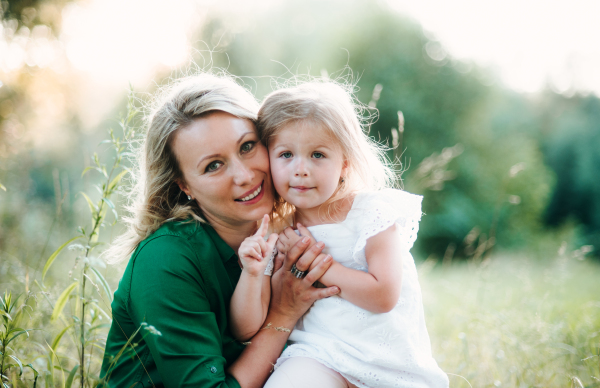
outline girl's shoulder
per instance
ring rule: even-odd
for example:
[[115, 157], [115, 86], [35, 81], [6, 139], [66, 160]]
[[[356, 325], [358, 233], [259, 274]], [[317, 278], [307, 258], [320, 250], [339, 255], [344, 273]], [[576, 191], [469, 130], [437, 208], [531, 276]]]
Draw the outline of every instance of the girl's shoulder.
[[405, 217], [416, 216], [420, 219], [421, 211], [422, 196], [413, 194], [399, 189], [386, 188], [378, 191], [363, 191], [356, 194], [351, 210], [361, 213], [370, 213], [380, 211], [390, 212], [390, 215], [404, 215]]
[[421, 208], [422, 196], [413, 194], [400, 190], [387, 188], [382, 190], [361, 192], [356, 195], [352, 209], [347, 218], [349, 226], [357, 232], [358, 240], [355, 251], [363, 249], [368, 238], [377, 234], [395, 224], [399, 225], [399, 232], [406, 248], [410, 249], [414, 243], [418, 230], [418, 225], [422, 216]]

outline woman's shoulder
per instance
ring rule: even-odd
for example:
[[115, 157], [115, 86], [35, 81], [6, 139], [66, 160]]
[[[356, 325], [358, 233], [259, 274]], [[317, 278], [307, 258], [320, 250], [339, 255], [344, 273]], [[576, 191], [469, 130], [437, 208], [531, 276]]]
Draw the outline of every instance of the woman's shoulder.
[[153, 233], [141, 242], [133, 254], [131, 260], [131, 264], [147, 266], [153, 266], [157, 269], [164, 266], [177, 266], [179, 261], [195, 261], [203, 258], [210, 260], [211, 256], [219, 255], [220, 251], [218, 243], [225, 244], [208, 224], [199, 222], [195, 220], [185, 220], [183, 221], [170, 221], [163, 224]]

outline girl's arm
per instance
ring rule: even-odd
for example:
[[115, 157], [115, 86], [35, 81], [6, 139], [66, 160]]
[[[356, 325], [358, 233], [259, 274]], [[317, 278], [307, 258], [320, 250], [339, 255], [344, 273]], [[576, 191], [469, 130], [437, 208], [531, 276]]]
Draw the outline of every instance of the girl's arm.
[[[252, 339], [250, 343], [235, 362], [228, 368], [227, 372], [234, 376], [242, 388], [262, 388], [272, 370], [272, 366], [283, 350], [291, 330], [299, 319], [317, 299], [332, 296], [340, 291], [336, 286], [324, 289], [317, 289], [312, 286], [323, 274], [332, 262], [331, 257], [320, 254], [323, 247], [315, 245], [309, 248], [309, 239], [299, 241], [288, 253], [281, 268], [275, 271], [272, 278], [273, 295], [265, 323], [265, 327], [270, 323], [270, 327], [259, 331]], [[312, 267], [304, 279], [297, 279], [290, 273], [291, 267], [295, 262], [301, 268]]]
[[271, 283], [270, 276], [261, 274], [257, 277], [249, 275], [243, 270], [230, 302], [230, 328], [234, 337], [240, 341], [246, 341], [256, 334], [265, 320], [269, 306], [271, 290]]
[[[376, 313], [382, 313], [391, 311], [398, 301], [401, 289], [402, 269], [399, 228], [395, 223], [387, 229], [369, 238], [365, 248], [365, 253], [369, 269], [368, 273], [348, 268], [334, 261], [332, 265], [319, 281], [326, 286], [338, 286], [341, 291], [339, 296], [364, 309]], [[312, 237], [307, 229], [299, 224], [300, 235]]]
[[271, 280], [270, 276], [264, 274], [272, 253], [278, 234], [272, 234], [266, 242], [264, 238], [268, 229], [269, 218], [266, 214], [262, 223], [256, 234], [244, 240], [239, 249], [238, 255], [243, 268], [241, 275], [230, 302], [230, 328], [234, 337], [240, 341], [245, 341], [255, 335], [262, 325], [266, 317], [269, 305], [271, 290], [270, 284]]

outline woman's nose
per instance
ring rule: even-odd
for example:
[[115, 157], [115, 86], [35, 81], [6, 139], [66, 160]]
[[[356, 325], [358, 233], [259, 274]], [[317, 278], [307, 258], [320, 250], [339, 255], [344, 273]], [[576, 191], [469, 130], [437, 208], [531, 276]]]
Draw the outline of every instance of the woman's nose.
[[241, 160], [233, 162], [233, 179], [235, 184], [241, 186], [251, 183], [253, 183], [254, 175], [254, 171]]

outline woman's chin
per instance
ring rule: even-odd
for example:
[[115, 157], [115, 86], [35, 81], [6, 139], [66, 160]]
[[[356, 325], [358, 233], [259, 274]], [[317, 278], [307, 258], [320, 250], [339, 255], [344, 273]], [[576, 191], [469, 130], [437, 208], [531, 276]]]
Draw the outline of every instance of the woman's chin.
[[273, 208], [274, 199], [272, 195], [267, 193], [258, 201], [251, 204], [242, 203], [240, 207], [240, 212], [246, 213], [246, 216], [243, 218], [250, 219], [256, 221], [261, 219], [266, 214], [270, 214]]

